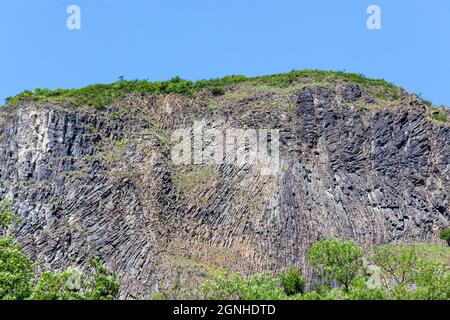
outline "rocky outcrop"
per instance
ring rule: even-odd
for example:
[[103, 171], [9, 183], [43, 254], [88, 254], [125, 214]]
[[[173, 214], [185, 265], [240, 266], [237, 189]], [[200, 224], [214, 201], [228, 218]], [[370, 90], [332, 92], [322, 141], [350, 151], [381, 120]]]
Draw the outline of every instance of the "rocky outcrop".
[[[310, 86], [289, 91], [271, 90], [243, 94], [236, 88], [217, 98], [205, 91], [192, 96], [170, 95], [130, 95], [100, 111], [52, 102], [26, 102], [2, 109], [0, 119], [0, 195], [13, 199], [14, 208], [23, 219], [16, 235], [28, 254], [36, 260], [41, 268], [59, 269], [74, 265], [83, 267], [89, 257], [98, 256], [121, 278], [121, 298], [145, 298], [175, 275], [192, 272], [198, 266], [225, 267], [245, 273], [278, 270], [289, 264], [297, 264], [309, 275], [303, 255], [310, 244], [324, 237], [352, 238], [365, 246], [401, 240], [437, 242], [437, 231], [450, 223], [450, 125], [429, 120], [427, 106], [406, 93], [395, 105], [384, 106], [356, 83], [330, 87]], [[274, 175], [263, 175], [257, 166], [223, 164], [213, 165], [175, 165], [171, 160], [171, 134], [176, 129], [190, 126], [203, 119], [206, 127], [222, 130], [229, 128], [280, 129], [280, 170]]]

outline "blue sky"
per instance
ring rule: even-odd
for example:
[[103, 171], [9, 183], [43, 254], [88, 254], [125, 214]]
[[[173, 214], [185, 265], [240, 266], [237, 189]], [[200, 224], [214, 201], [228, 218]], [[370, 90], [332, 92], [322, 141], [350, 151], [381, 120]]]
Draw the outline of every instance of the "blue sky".
[[[295, 69], [320, 69], [343, 70], [362, 73], [370, 77], [385, 79], [423, 96], [436, 104], [450, 105], [450, 0], [347, 0], [343, 1], [331, 0], [142, 0], [0, 0], [0, 38], [2, 42], [0, 53], [0, 103], [8, 96], [14, 95], [26, 89], [43, 88], [73, 88], [95, 83], [115, 82], [121, 74], [127, 79], [165, 80], [177, 75], [190, 80], [218, 77], [231, 74], [243, 74], [250, 76], [285, 72]], [[367, 6], [377, 4], [382, 12], [382, 30], [367, 30]], [[76, 3], [81, 9], [81, 30], [66, 29], [67, 7]]]

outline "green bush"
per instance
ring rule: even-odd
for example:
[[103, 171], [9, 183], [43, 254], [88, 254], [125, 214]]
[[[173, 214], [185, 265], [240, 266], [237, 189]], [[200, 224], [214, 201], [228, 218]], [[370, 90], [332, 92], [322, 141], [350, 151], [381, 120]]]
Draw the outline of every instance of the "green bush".
[[[9, 236], [2, 236], [0, 239], [0, 300], [20, 300], [28, 297], [32, 289], [33, 273], [33, 265], [32, 261], [22, 254], [22, 247]], [[0, 200], [0, 235], [10, 233], [11, 224], [17, 222], [17, 218], [11, 208], [12, 201], [6, 199]]]
[[11, 209], [11, 201], [6, 199], [4, 199], [0, 201], [0, 232], [6, 232], [9, 226], [13, 223], [15, 215]]
[[224, 94], [225, 92], [223, 88], [218, 86], [216, 86], [211, 89], [211, 93], [215, 96], [219, 96]]
[[215, 272], [211, 279], [205, 281], [201, 286], [201, 291], [205, 299], [216, 300], [282, 300], [287, 298], [282, 287], [277, 279], [268, 274], [260, 274], [245, 278], [238, 274], [231, 274], [228, 272], [223, 271], [219, 272]]
[[449, 227], [441, 230], [439, 235], [440, 239], [445, 240], [450, 247], [450, 229]]
[[85, 283], [84, 289], [85, 291], [84, 295], [86, 300], [112, 300], [116, 298], [119, 292], [120, 287], [115, 275], [111, 275], [108, 271], [103, 265], [98, 258], [91, 258], [89, 262], [90, 269], [85, 277], [83, 283]]
[[388, 294], [383, 288], [374, 286], [370, 286], [365, 278], [361, 276], [357, 276], [351, 281], [350, 286], [348, 292], [346, 292], [345, 299], [352, 300], [387, 300]]
[[297, 267], [291, 266], [281, 272], [278, 276], [280, 280], [281, 285], [283, 288], [285, 293], [289, 296], [303, 293], [305, 288], [305, 279], [301, 275]]
[[433, 112], [431, 116], [432, 119], [439, 122], [447, 122], [448, 119], [446, 114], [442, 112]]

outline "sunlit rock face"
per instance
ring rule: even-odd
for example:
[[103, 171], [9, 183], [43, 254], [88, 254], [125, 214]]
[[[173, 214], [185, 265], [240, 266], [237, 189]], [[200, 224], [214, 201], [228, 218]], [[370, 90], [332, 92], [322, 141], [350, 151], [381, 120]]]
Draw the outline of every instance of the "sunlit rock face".
[[[0, 110], [0, 195], [13, 199], [14, 208], [23, 219], [16, 236], [29, 256], [36, 260], [39, 267], [57, 270], [71, 266], [84, 267], [89, 257], [99, 256], [109, 269], [117, 273], [121, 283], [121, 298], [145, 298], [177, 276], [183, 279], [199, 278], [206, 267], [223, 267], [246, 274], [265, 271], [276, 271], [290, 264], [297, 264], [306, 276], [311, 275], [304, 259], [305, 250], [314, 242], [325, 237], [352, 238], [364, 246], [403, 240], [436, 242], [439, 229], [450, 224], [450, 125], [429, 120], [429, 110], [420, 101], [405, 93], [397, 103], [385, 105], [355, 84], [310, 86], [288, 90], [263, 89], [251, 91], [236, 87], [218, 97], [205, 91], [192, 96], [172, 95], [130, 95], [101, 110], [70, 106], [63, 103], [26, 102]], [[174, 146], [171, 136], [176, 129], [191, 128], [201, 120], [205, 127], [223, 131], [231, 128], [279, 130], [279, 170], [263, 175], [259, 164], [206, 163], [177, 165], [172, 161], [171, 150]]]

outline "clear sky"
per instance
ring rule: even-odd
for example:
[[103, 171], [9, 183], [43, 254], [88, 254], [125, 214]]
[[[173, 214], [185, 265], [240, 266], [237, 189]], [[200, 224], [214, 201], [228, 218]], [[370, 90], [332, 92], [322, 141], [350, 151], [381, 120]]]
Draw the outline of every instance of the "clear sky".
[[[423, 96], [436, 104], [450, 105], [450, 0], [271, 0], [68, 0], [0, 0], [0, 105], [7, 96], [14, 95], [26, 89], [43, 88], [73, 88], [95, 83], [115, 82], [121, 74], [127, 79], [165, 80], [177, 75], [183, 78], [193, 80], [239, 74], [250, 76], [285, 72], [295, 69], [319, 69], [352, 71], [372, 77], [385, 79]], [[367, 7], [374, 3], [381, 8], [382, 30], [370, 30], [366, 27]], [[66, 27], [67, 7], [74, 3], [81, 8], [81, 30], [70, 30]]]

